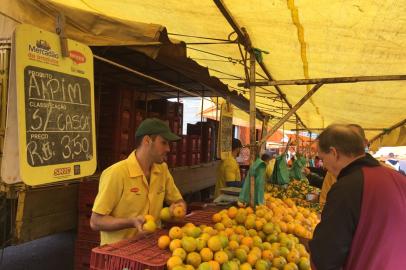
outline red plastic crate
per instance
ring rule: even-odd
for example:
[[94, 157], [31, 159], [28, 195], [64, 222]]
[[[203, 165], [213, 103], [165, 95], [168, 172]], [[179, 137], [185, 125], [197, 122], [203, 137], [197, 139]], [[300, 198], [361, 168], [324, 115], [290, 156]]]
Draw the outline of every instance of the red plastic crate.
[[90, 265], [90, 270], [122, 270], [124, 267], [132, 270], [144, 269], [157, 270], [165, 270], [166, 262], [171, 255], [171, 253], [167, 250], [161, 250], [157, 245], [158, 237], [169, 232], [165, 230], [159, 230], [148, 238], [140, 239], [141, 240], [130, 239], [124, 240], [113, 244], [97, 247], [92, 250]]
[[177, 161], [176, 166], [180, 167], [188, 165], [187, 164], [187, 154], [185, 153], [178, 153], [177, 157]]
[[75, 270], [88, 270], [90, 266], [90, 261], [91, 253], [92, 249], [98, 246], [99, 246], [99, 242], [94, 242], [78, 240], [75, 243]]
[[178, 153], [183, 154], [181, 153], [186, 153], [188, 148], [187, 143], [187, 141], [188, 135], [182, 135], [180, 140], [178, 141], [177, 142]]
[[172, 168], [176, 166], [177, 162], [176, 159], [177, 161], [177, 155], [172, 153], [169, 153], [167, 156], [167, 164], [169, 168]]

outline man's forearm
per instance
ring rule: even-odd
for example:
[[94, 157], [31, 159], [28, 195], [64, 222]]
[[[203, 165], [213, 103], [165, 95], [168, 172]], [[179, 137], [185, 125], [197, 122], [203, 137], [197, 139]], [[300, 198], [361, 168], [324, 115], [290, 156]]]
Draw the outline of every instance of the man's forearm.
[[125, 229], [129, 228], [133, 228], [135, 227], [134, 220], [133, 218], [120, 218], [114, 217], [107, 215], [100, 215], [92, 212], [92, 216], [90, 221], [90, 225], [93, 230], [100, 231], [113, 231]]

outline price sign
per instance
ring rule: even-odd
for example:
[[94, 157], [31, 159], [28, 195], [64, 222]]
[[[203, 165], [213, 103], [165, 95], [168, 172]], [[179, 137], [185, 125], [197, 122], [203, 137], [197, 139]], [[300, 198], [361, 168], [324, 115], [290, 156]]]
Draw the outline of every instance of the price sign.
[[[19, 174], [17, 178], [30, 185], [36, 185], [86, 176], [94, 173], [96, 166], [96, 155], [94, 105], [93, 70], [93, 56], [90, 47], [68, 39], [69, 57], [62, 57], [59, 36], [32, 26], [23, 24], [18, 26], [15, 31], [14, 42], [14, 56], [12, 64], [15, 69], [15, 89], [10, 86], [9, 109], [14, 100], [17, 110], [16, 114], [17, 122], [19, 155]], [[14, 140], [6, 135], [7, 142]], [[13, 120], [8, 118], [7, 123]], [[12, 160], [8, 157], [8, 163]]]

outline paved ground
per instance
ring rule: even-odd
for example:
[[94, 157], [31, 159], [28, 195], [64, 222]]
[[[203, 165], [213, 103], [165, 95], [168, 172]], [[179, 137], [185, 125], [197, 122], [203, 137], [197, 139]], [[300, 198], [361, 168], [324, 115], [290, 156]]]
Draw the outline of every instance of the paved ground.
[[[74, 231], [57, 234], [15, 246], [11, 246], [4, 249], [2, 261], [0, 263], [0, 269], [5, 270], [73, 270], [74, 260], [74, 244], [76, 235]], [[0, 260], [1, 260], [1, 251], [0, 249]]]

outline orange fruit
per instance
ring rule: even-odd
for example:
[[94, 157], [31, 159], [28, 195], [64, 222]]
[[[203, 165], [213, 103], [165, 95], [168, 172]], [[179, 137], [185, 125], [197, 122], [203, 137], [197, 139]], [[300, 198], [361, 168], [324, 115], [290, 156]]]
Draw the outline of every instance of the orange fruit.
[[182, 244], [181, 240], [179, 239], [175, 239], [171, 241], [169, 245], [170, 252], [171, 250], [172, 252], [177, 248], [181, 248]]
[[225, 227], [223, 223], [216, 223], [214, 226], [214, 227], [216, 230], [221, 231], [225, 229]]
[[238, 234], [245, 234], [246, 230], [244, 226], [239, 225], [239, 227], [238, 225], [235, 229], [235, 232]]
[[160, 219], [163, 221], [169, 221], [171, 219], [171, 215], [170, 211], [168, 207], [164, 207], [166, 208], [162, 208], [160, 212]]
[[143, 230], [147, 232], [151, 233], [155, 231], [157, 227], [156, 223], [152, 220], [150, 220], [146, 221], [143, 225]]
[[222, 243], [219, 237], [217, 236], [214, 236], [210, 237], [207, 243], [207, 246], [213, 251], [219, 251], [222, 247]]
[[238, 248], [235, 252], [235, 256], [240, 262], [241, 263], [242, 263], [246, 262], [247, 258], [247, 252], [246, 250], [242, 248]]
[[262, 259], [270, 261], [273, 259], [273, 254], [271, 250], [263, 250], [262, 253]]
[[166, 249], [169, 245], [171, 241], [169, 237], [170, 236], [164, 235], [163, 235], [159, 237], [158, 242], [158, 247], [161, 249]]
[[192, 252], [196, 250], [197, 246], [196, 239], [192, 237], [184, 236], [181, 241], [182, 243], [182, 247], [185, 251], [190, 252]]
[[239, 243], [236, 241], [232, 240], [230, 241], [229, 241], [228, 245], [231, 250], [234, 250], [238, 248], [239, 247]]
[[247, 261], [250, 265], [254, 266], [256, 262], [258, 259], [257, 255], [251, 252], [250, 252], [247, 257]]
[[222, 218], [220, 214], [218, 213], [214, 214], [212, 217], [212, 221], [216, 223], [217, 223], [221, 222]]
[[183, 236], [183, 232], [181, 228], [176, 226], [172, 227], [169, 231], [169, 237], [172, 239], [181, 239]]
[[228, 262], [228, 256], [226, 252], [222, 251], [217, 251], [214, 255], [214, 260], [218, 262], [220, 264], [222, 264], [226, 262], [227, 260]]
[[242, 270], [252, 270], [252, 266], [248, 263], [244, 263], [242, 264], [241, 264], [239, 269]]
[[253, 245], [253, 239], [250, 237], [244, 237], [242, 238], [240, 243], [243, 245], [248, 246], [250, 249]]
[[245, 207], [247, 214], [253, 214], [254, 212], [252, 208], [251, 207], [247, 207], [246, 209]]
[[227, 236], [228, 237], [230, 237], [233, 233], [234, 235], [234, 231], [233, 228], [227, 228], [226, 227], [225, 232]]
[[186, 214], [186, 213], [183, 207], [179, 206], [178, 206], [174, 208], [173, 211], [173, 216], [177, 218], [183, 218]]
[[291, 250], [287, 255], [286, 258], [288, 262], [290, 262], [295, 263], [295, 264], [299, 262], [300, 258], [300, 256], [299, 252], [295, 250]]
[[310, 266], [310, 261], [309, 259], [305, 257], [301, 257], [298, 264], [300, 270], [306, 270], [311, 269]]
[[182, 248], [177, 248], [173, 251], [172, 256], [177, 256], [181, 258], [182, 260], [186, 260], [185, 259], [187, 255], [186, 251]]
[[155, 219], [152, 215], [148, 214], [146, 215], [144, 215], [145, 222], [146, 221], [151, 221], [149, 220], [154, 221], [155, 221]]
[[262, 229], [264, 224], [263, 223], [262, 221], [258, 220], [256, 221], [255, 222], [255, 226], [256, 230], [261, 230]]
[[285, 258], [283, 257], [277, 257], [272, 260], [272, 266], [278, 268], [278, 269], [282, 269], [287, 263]]
[[239, 247], [239, 249], [241, 249], [245, 250], [245, 251], [247, 254], [250, 250], [251, 249], [247, 246], [243, 244], [242, 243]]
[[168, 270], [172, 270], [175, 266], [179, 266], [183, 264], [183, 262], [181, 258], [177, 256], [173, 256], [168, 259], [167, 264]]
[[255, 267], [255, 269], [258, 270], [267, 270], [269, 268], [269, 264], [268, 261], [267, 261], [260, 259], [256, 262]]
[[187, 255], [186, 260], [187, 264], [189, 264], [196, 268], [198, 268], [201, 262], [201, 258], [198, 252], [192, 252]]
[[235, 207], [233, 206], [229, 208], [227, 213], [229, 217], [229, 218], [233, 218], [237, 215], [238, 211], [239, 210]]
[[202, 259], [202, 261], [207, 262], [213, 259], [213, 252], [208, 248], [202, 248], [204, 249], [200, 250], [200, 255]]
[[220, 270], [220, 264], [217, 262], [213, 260], [212, 260], [208, 262], [210, 265], [212, 270]]

